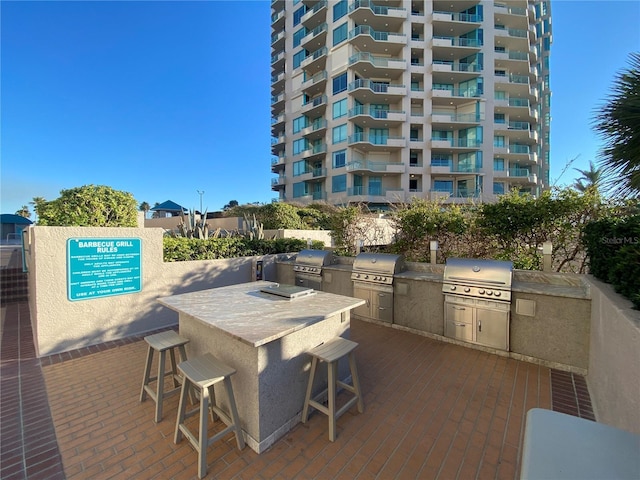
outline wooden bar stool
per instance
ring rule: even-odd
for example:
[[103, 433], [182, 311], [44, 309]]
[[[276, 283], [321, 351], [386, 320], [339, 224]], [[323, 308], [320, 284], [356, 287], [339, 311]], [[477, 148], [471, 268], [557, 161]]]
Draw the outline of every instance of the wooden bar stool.
[[[169, 330], [143, 338], [148, 344], [148, 350], [145, 368], [140, 397], [140, 402], [145, 401], [147, 393], [156, 403], [155, 422], [160, 422], [162, 418], [163, 402], [166, 397], [176, 393], [180, 390], [181, 377], [179, 376], [176, 364], [175, 352], [175, 348], [179, 349], [181, 361], [186, 361], [187, 357], [185, 347], [189, 340], [180, 336], [174, 330]], [[158, 372], [157, 376], [151, 376], [151, 372], [153, 357], [155, 351], [159, 351]], [[164, 386], [164, 377], [171, 374], [174, 388], [170, 390], [165, 391]], [[167, 350], [170, 353], [171, 371], [165, 372], [166, 354]], [[149, 385], [152, 381], [157, 381], [156, 391]]]
[[[333, 442], [336, 437], [336, 420], [357, 402], [357, 411], [361, 414], [364, 410], [363, 401], [355, 361], [354, 349], [359, 345], [355, 342], [339, 337], [316, 347], [308, 352], [312, 357], [309, 381], [302, 416], [302, 422], [306, 423], [309, 412], [309, 405], [328, 416], [329, 422], [329, 439]], [[327, 407], [311, 398], [314, 380], [319, 361], [326, 362], [328, 367], [328, 388], [321, 393], [319, 397], [327, 393]], [[348, 355], [352, 381], [352, 386], [337, 379], [337, 368], [339, 360]], [[339, 385], [355, 395], [336, 412], [336, 388]]]
[[[179, 364], [178, 368], [184, 378], [181, 392], [174, 439], [174, 444], [180, 442], [184, 434], [198, 453], [198, 478], [203, 478], [207, 472], [206, 456], [208, 447], [231, 431], [235, 433], [238, 450], [244, 449], [245, 445], [234, 396], [231, 381], [231, 376], [236, 370], [220, 362], [210, 354], [205, 355]], [[228, 398], [230, 414], [224, 411], [216, 405], [214, 387], [218, 382], [223, 382]], [[208, 439], [208, 413], [210, 409], [228, 426]], [[198, 390], [200, 395], [200, 405], [187, 413], [186, 410], [187, 397], [191, 387]], [[185, 425], [184, 420], [199, 412], [199, 433], [198, 439]]]

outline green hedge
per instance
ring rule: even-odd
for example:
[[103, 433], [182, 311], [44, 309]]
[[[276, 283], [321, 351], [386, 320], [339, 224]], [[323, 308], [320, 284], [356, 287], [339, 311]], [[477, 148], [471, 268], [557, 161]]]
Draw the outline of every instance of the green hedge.
[[[265, 240], [249, 239], [242, 237], [216, 238], [203, 239], [191, 238], [181, 238], [163, 237], [163, 257], [166, 262], [221, 259], [248, 256], [284, 253], [297, 252], [308, 247], [306, 240], [287, 238], [283, 239]], [[320, 249], [324, 247], [323, 242], [313, 241], [312, 248]]]
[[630, 299], [636, 308], [640, 310], [640, 214], [626, 217], [611, 217], [589, 223], [585, 227], [584, 243], [589, 257], [591, 273], [597, 278], [613, 285], [616, 291]]

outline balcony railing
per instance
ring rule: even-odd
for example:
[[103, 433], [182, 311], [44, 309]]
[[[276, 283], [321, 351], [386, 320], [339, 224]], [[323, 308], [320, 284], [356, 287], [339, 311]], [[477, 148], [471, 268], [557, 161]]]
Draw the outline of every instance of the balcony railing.
[[481, 72], [483, 69], [482, 65], [477, 64], [473, 63], [462, 63], [450, 61], [440, 60], [434, 60], [433, 63], [435, 65], [444, 65], [449, 66], [451, 71], [468, 72]]
[[476, 39], [459, 37], [439, 36], [434, 36], [434, 46], [449, 46], [472, 47], [483, 47], [483, 41]]
[[525, 145], [513, 144], [508, 146], [508, 153], [519, 154], [530, 154], [531, 150], [529, 145]]
[[362, 25], [355, 28], [349, 32], [349, 39], [353, 39], [355, 37], [359, 35], [367, 35], [371, 36], [374, 40], [379, 41], [391, 41], [399, 43], [404, 43], [406, 40], [406, 35], [401, 33], [390, 32], [376, 31], [368, 25]]
[[362, 115], [366, 115], [378, 119], [388, 119], [390, 115], [398, 114], [403, 115], [406, 113], [404, 111], [396, 110], [386, 110], [372, 109], [365, 105], [360, 105], [348, 111], [348, 115], [350, 118], [354, 116]]
[[526, 131], [530, 130], [530, 124], [527, 122], [521, 122], [517, 121], [511, 122], [511, 120], [508, 124], [508, 129], [511, 130], [526, 130]]
[[441, 122], [439, 123], [448, 122], [453, 122], [476, 123], [482, 121], [482, 115], [478, 114], [462, 114], [442, 113], [438, 113], [434, 112], [432, 115], [432, 122]]
[[499, 32], [502, 31], [506, 32], [509, 36], [520, 38], [527, 38], [528, 36], [528, 31], [523, 29], [515, 29], [509, 28], [509, 29], [496, 25], [495, 29]]
[[452, 97], [460, 97], [473, 98], [477, 98], [482, 96], [481, 92], [477, 91], [477, 89], [472, 90], [468, 89], [444, 88], [438, 87], [433, 88], [434, 93], [436, 91], [440, 92], [444, 91], [449, 92]]
[[365, 79], [359, 79], [352, 82], [348, 85], [348, 90], [351, 91], [360, 88], [367, 88], [376, 93], [392, 93], [388, 90], [393, 89], [404, 89], [406, 85], [398, 84], [390, 84], [377, 82]]
[[404, 141], [405, 138], [401, 136], [386, 136], [370, 135], [366, 133], [357, 133], [348, 137], [348, 144], [359, 143], [363, 142], [368, 143], [375, 145], [385, 145], [390, 146], [389, 142], [396, 143], [399, 141]]
[[510, 177], [527, 177], [531, 176], [531, 173], [529, 169], [517, 168], [509, 168], [508, 172]]
[[384, 15], [386, 16], [390, 14], [390, 12], [402, 12], [406, 14], [406, 8], [400, 7], [392, 7], [375, 5], [371, 0], [355, 0], [349, 7], [349, 12], [353, 12], [355, 10], [359, 8], [369, 8], [374, 14], [379, 15]]
[[346, 171], [352, 171], [365, 170], [375, 172], [393, 172], [400, 173], [404, 172], [404, 163], [392, 162], [383, 162], [367, 160], [357, 160], [346, 163]]
[[312, 99], [307, 102], [302, 104], [303, 109], [308, 109], [322, 105], [327, 103], [327, 97], [326, 95], [322, 95]]
[[461, 13], [455, 12], [437, 11], [432, 12], [434, 16], [434, 20], [443, 20], [443, 17], [447, 17], [446, 20], [461, 22], [469, 22], [478, 23], [483, 21], [483, 15]]
[[322, 23], [306, 34], [301, 40], [301, 45], [306, 43], [321, 33], [327, 31], [327, 25], [326, 23]]
[[483, 144], [482, 139], [462, 139], [440, 138], [437, 137], [430, 139], [434, 142], [444, 142], [448, 143], [450, 147], [469, 148], [474, 148], [479, 147]]
[[370, 63], [374, 66], [382, 68], [404, 68], [400, 65], [406, 65], [406, 60], [401, 58], [384, 57], [380, 57], [374, 56], [368, 52], [359, 52], [349, 58], [349, 66], [361, 61], [365, 61]]

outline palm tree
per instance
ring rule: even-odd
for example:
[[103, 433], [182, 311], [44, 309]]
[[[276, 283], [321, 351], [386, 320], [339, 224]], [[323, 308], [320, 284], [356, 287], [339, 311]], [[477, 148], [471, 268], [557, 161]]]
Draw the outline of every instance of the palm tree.
[[47, 201], [44, 197], [33, 197], [31, 202], [28, 203], [33, 206], [34, 211], [35, 215], [35, 222], [37, 223], [38, 210], [41, 205]]
[[602, 168], [597, 168], [592, 160], [589, 163], [589, 170], [584, 170], [573, 168], [582, 175], [574, 181], [573, 188], [583, 193], [589, 189], [594, 189], [598, 192], [602, 179]]
[[608, 98], [607, 102], [595, 116], [595, 130], [603, 139], [605, 143], [600, 161], [606, 186], [615, 197], [632, 197], [640, 194], [640, 52], [634, 52], [629, 57], [630, 67], [616, 76], [611, 93]]
[[31, 213], [28, 206], [27, 205], [23, 205], [20, 210], [16, 211], [16, 213], [15, 214], [25, 218], [29, 218], [31, 217]]
[[145, 218], [147, 217], [147, 214], [151, 207], [150, 206], [148, 202], [141, 202], [139, 206], [139, 210], [144, 212]]

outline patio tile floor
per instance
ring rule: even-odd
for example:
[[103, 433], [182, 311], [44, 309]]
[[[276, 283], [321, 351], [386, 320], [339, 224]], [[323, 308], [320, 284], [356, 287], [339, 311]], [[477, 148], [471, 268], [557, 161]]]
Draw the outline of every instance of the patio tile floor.
[[[354, 408], [338, 420], [337, 440], [329, 443], [326, 417], [313, 412], [307, 425], [299, 424], [260, 456], [248, 448], [238, 451], [232, 434], [208, 448], [209, 478], [263, 479], [280, 478], [409, 479], [518, 478], [525, 416], [529, 408], [541, 407], [594, 419], [584, 377], [494, 355], [386, 327], [353, 320], [351, 338], [360, 344], [355, 353], [364, 394], [365, 412], [359, 415]], [[39, 359], [35, 357], [27, 303], [2, 306], [0, 419], [1, 435], [0, 477], [7, 480], [27, 478], [58, 479], [138, 478], [143, 479], [197, 479], [197, 455], [185, 439], [177, 446], [173, 442], [178, 396], [167, 398], [162, 422], [153, 423], [154, 403], [138, 401], [147, 345], [140, 336]], [[219, 423], [210, 426], [210, 434], [219, 427]]]

